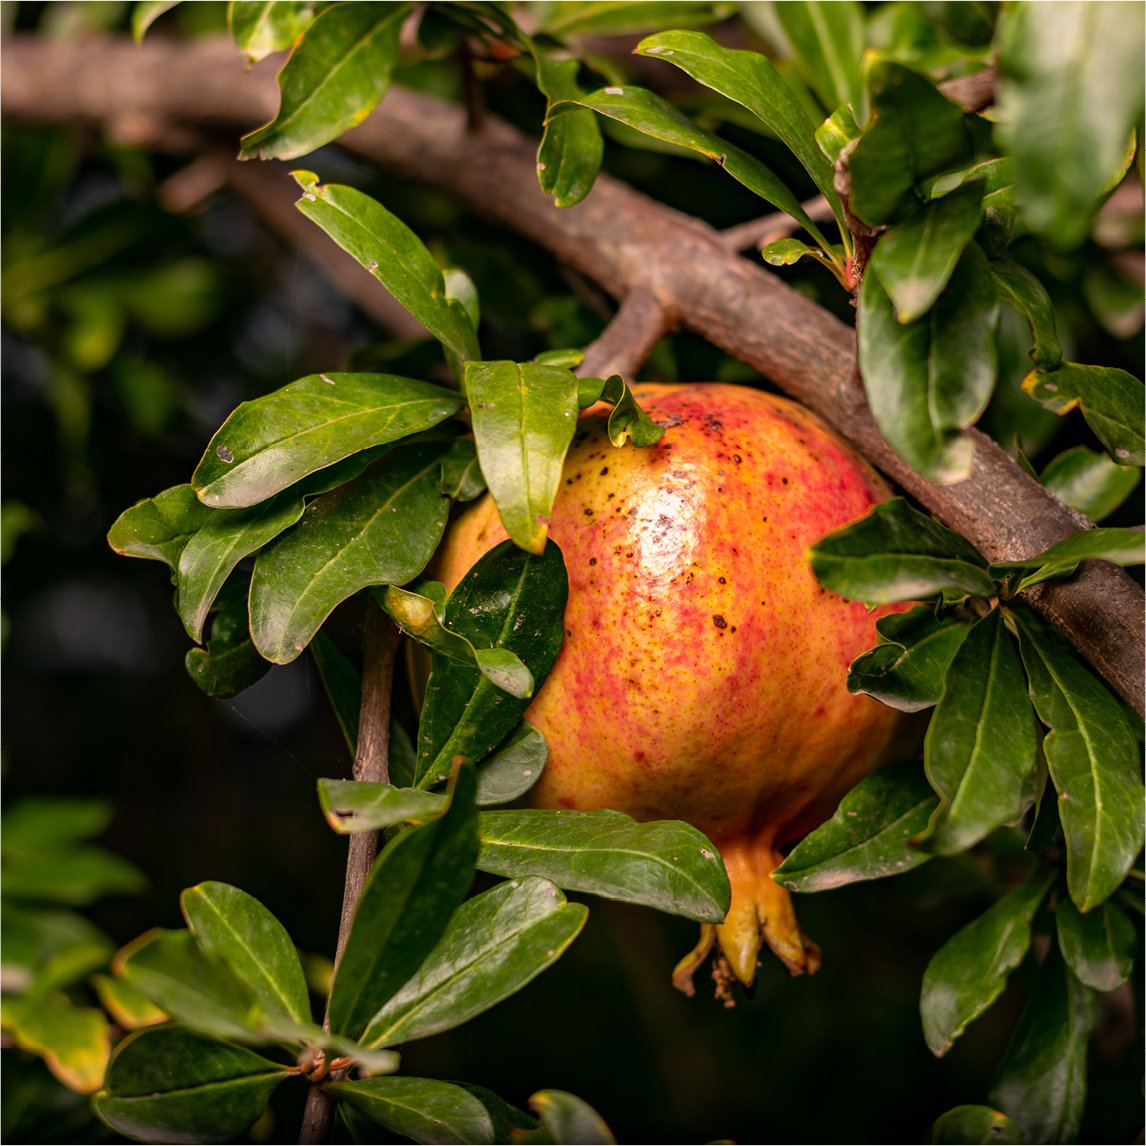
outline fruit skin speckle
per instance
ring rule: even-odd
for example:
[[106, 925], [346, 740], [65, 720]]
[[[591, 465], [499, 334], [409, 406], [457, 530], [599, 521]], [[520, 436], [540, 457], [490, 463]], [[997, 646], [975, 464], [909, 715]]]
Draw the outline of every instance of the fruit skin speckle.
[[[733, 884], [733, 908], [717, 935], [739, 979], [752, 981], [761, 926], [764, 938], [793, 972], [816, 969], [819, 955], [798, 929], [787, 894], [769, 878], [783, 847], [826, 819], [853, 783], [885, 761], [902, 724], [899, 713], [845, 690], [846, 666], [875, 642], [874, 622], [882, 615], [820, 589], [807, 564], [806, 550], [823, 535], [855, 519], [890, 494], [880, 478], [812, 414], [788, 400], [746, 387], [721, 384], [642, 385], [633, 388], [638, 400], [667, 433], [648, 449], [611, 448], [602, 416], [585, 415], [567, 460], [564, 483], [552, 516], [550, 535], [562, 548], [571, 579], [564, 648], [526, 717], [546, 735], [551, 756], [531, 799], [539, 806], [621, 810], [641, 819], [682, 818], [702, 829], [720, 849]], [[451, 588], [481, 553], [507, 536], [488, 497], [467, 511], [450, 531], [435, 574]]]

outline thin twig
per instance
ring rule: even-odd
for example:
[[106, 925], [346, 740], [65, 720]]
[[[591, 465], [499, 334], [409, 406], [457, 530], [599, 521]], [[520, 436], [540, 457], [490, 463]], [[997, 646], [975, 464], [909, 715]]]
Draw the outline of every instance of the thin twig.
[[671, 321], [652, 293], [643, 287], [637, 286], [626, 295], [615, 315], [601, 335], [588, 347], [578, 373], [584, 377], [606, 377], [612, 374], [619, 374], [630, 380], [645, 361], [655, 345], [671, 326]]

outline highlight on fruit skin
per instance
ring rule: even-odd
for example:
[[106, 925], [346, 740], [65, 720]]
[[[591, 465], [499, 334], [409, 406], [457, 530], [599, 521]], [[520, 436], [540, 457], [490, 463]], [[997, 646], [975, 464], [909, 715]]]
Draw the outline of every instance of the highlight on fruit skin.
[[[583, 418], [568, 455], [549, 531], [564, 553], [570, 584], [564, 647], [526, 717], [549, 741], [549, 761], [530, 801], [539, 807], [623, 811], [639, 819], [682, 818], [705, 832], [721, 851], [733, 892], [726, 921], [703, 932], [697, 948], [679, 964], [674, 981], [690, 994], [692, 974], [716, 943], [725, 961], [714, 973], [752, 985], [762, 944], [773, 950], [793, 975], [818, 970], [821, 952], [800, 930], [789, 894], [770, 878], [785, 849], [831, 815], [844, 793], [893, 754], [903, 717], [868, 697], [849, 695], [844, 682], [849, 662], [876, 642], [874, 624], [888, 609], [871, 612], [818, 586], [805, 554], [820, 537], [858, 518], [890, 494], [880, 477], [810, 412], [789, 400], [746, 386], [715, 384], [638, 384], [633, 393], [666, 434], [653, 447], [611, 446], [603, 417], [590, 410]], [[480, 555], [508, 536], [488, 496], [468, 509], [448, 531], [433, 574], [451, 590]]]

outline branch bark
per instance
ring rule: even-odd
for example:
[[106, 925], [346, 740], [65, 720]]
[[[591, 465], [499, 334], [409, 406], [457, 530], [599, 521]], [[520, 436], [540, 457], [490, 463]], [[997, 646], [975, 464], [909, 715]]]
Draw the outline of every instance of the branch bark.
[[[492, 116], [469, 133], [463, 110], [426, 96], [395, 88], [371, 117], [340, 140], [345, 147], [399, 174], [447, 191], [466, 206], [537, 243], [621, 300], [638, 287], [653, 297], [669, 322], [692, 330], [748, 364], [822, 417], [885, 474], [993, 561], [1022, 559], [1091, 524], [1030, 478], [986, 436], [970, 430], [976, 449], [972, 475], [955, 486], [936, 486], [919, 476], [887, 447], [870, 413], [856, 371], [853, 330], [764, 270], [732, 253], [716, 231], [602, 175], [590, 197], [574, 208], [557, 210], [536, 186], [535, 144]], [[278, 101], [271, 65], [245, 72], [230, 43], [150, 40], [141, 48], [113, 38], [56, 44], [12, 35], [4, 42], [0, 96], [5, 115], [27, 121], [111, 125], [126, 117], [151, 117], [170, 124], [220, 127], [237, 132], [270, 118]], [[1104, 562], [1089, 562], [1069, 581], [1045, 584], [1027, 594], [1033, 607], [1060, 628], [1127, 702], [1143, 714], [1143, 592], [1123, 571]]]

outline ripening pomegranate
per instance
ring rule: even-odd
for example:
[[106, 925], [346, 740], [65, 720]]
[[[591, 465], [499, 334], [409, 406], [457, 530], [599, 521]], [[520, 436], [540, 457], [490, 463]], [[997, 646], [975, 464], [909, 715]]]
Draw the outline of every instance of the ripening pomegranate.
[[[844, 680], [849, 662], [875, 643], [875, 614], [820, 587], [809, 569], [805, 551], [823, 535], [861, 516], [889, 493], [881, 479], [810, 412], [788, 400], [740, 385], [693, 384], [635, 386], [638, 401], [667, 432], [656, 446], [613, 448], [602, 415], [584, 416], [567, 459], [549, 533], [563, 551], [570, 583], [564, 649], [526, 716], [549, 741], [549, 761], [530, 799], [538, 806], [581, 810], [618, 809], [639, 819], [680, 818], [703, 830], [720, 849], [732, 885], [731, 910], [714, 934], [736, 978], [752, 983], [762, 938], [794, 974], [818, 969], [819, 954], [797, 925], [790, 897], [769, 876], [786, 847], [828, 817], [848, 788], [891, 756], [901, 715], [869, 698], [848, 695]], [[451, 589], [480, 555], [507, 536], [488, 496], [467, 511], [450, 530], [435, 574]], [[677, 972], [683, 990], [713, 939], [711, 930]]]

